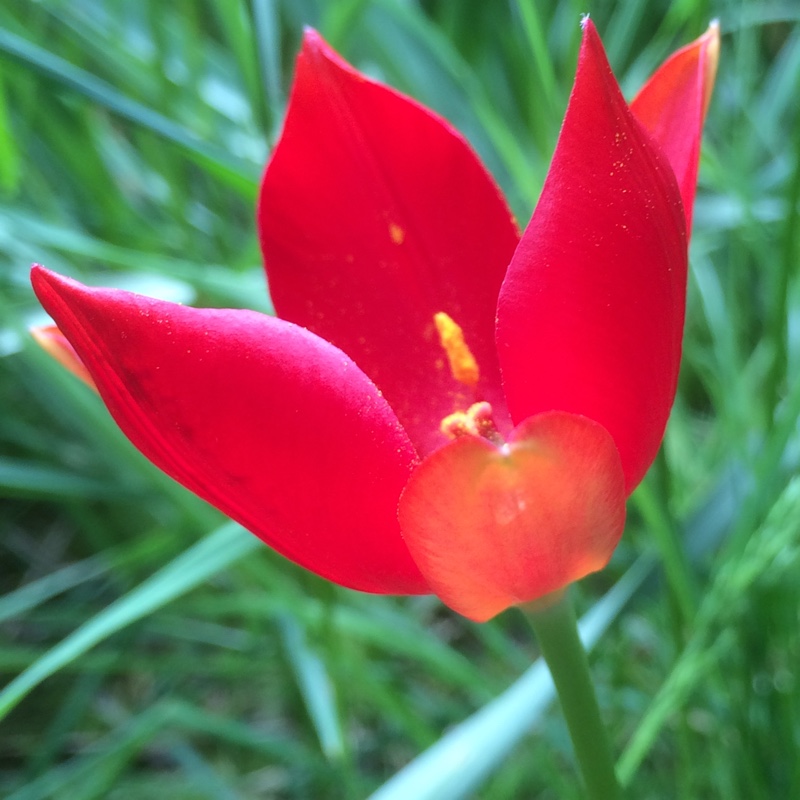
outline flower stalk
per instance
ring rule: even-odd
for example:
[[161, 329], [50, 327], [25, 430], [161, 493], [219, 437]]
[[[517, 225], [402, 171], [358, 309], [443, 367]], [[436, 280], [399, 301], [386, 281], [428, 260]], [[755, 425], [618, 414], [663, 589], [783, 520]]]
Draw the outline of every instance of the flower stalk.
[[587, 656], [579, 635], [574, 608], [567, 591], [563, 591], [558, 598], [554, 596], [522, 607], [534, 630], [543, 656], [552, 676], [573, 745], [575, 754], [589, 800], [618, 800], [623, 795], [614, 769], [614, 762], [589, 669]]

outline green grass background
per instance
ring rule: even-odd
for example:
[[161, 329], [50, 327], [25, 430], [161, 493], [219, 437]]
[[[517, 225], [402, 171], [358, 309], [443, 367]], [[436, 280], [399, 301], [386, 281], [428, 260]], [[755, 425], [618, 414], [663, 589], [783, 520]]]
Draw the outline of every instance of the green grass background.
[[[512, 684], [536, 657], [535, 643], [516, 610], [480, 627], [453, 615], [433, 598], [399, 599], [364, 596], [330, 586], [292, 566], [156, 471], [122, 438], [94, 395], [35, 348], [25, 330], [44, 321], [27, 282], [33, 260], [91, 283], [116, 285], [182, 302], [269, 310], [252, 219], [257, 180], [280, 127], [302, 24], [314, 25], [354, 64], [442, 112], [467, 134], [526, 220], [541, 187], [571, 85], [582, 12], [591, 12], [628, 97], [669, 52], [700, 34], [715, 15], [724, 31], [719, 76], [705, 137], [692, 247], [685, 354], [680, 389], [662, 453], [632, 500], [625, 539], [609, 568], [576, 588], [580, 608], [599, 617], [592, 666], [623, 780], [634, 798], [800, 798], [800, 487], [793, 479], [800, 463], [800, 197], [800, 3], [750, 0], [561, 0], [249, 0], [6, 0], [0, 6], [0, 673], [0, 795], [15, 800], [361, 798]], [[566, 731], [542, 681], [520, 688], [526, 698], [480, 718], [464, 734], [488, 766], [440, 749], [381, 793], [381, 800], [579, 798]], [[624, 603], [597, 601], [621, 579]]]

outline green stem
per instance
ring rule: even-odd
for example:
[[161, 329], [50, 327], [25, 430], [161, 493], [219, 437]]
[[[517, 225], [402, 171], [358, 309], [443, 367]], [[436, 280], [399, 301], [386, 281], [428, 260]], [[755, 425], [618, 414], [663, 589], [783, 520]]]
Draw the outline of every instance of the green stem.
[[543, 656], [550, 670], [572, 741], [576, 757], [585, 785], [587, 797], [591, 800], [618, 800], [622, 795], [614, 769], [614, 763], [590, 674], [587, 657], [579, 636], [575, 612], [566, 590], [561, 596], [549, 604], [536, 603], [526, 606], [525, 610], [535, 632]]

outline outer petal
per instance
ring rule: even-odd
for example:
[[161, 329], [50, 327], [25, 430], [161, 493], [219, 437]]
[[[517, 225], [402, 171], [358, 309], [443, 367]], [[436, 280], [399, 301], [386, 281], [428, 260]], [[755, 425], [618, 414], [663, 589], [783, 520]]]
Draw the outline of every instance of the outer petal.
[[364, 591], [392, 593], [422, 593], [428, 590], [402, 541], [396, 519], [397, 499], [417, 458], [409, 440], [376, 388], [346, 355], [314, 335], [291, 324], [250, 311], [194, 309], [117, 290], [92, 289], [35, 266], [31, 279], [38, 297], [78, 353], [114, 418], [131, 441], [158, 467], [258, 535], [283, 555], [337, 583]]
[[536, 210], [509, 267], [498, 305], [498, 345], [509, 407], [514, 421], [552, 409], [584, 415], [602, 424], [613, 436], [621, 457], [629, 493], [639, 483], [658, 450], [676, 390], [684, 315], [687, 254], [685, 223], [678, 188], [671, 168], [632, 116], [618, 88], [593, 25], [587, 21], [573, 91], [548, 177]]
[[667, 156], [678, 180], [687, 220], [687, 230], [691, 229], [693, 203], [695, 195], [702, 128], [716, 75], [719, 52], [719, 25], [715, 20], [709, 27], [708, 31], [694, 42], [676, 52], [656, 71], [631, 104], [631, 109], [638, 120], [656, 140]]
[[[381, 389], [417, 446], [424, 452], [445, 442], [437, 428], [442, 417], [481, 398], [490, 401], [507, 431], [494, 338], [496, 303], [502, 278], [518, 240], [517, 228], [497, 188], [469, 146], [446, 122], [411, 100], [366, 78], [341, 60], [314, 31], [308, 31], [300, 55], [283, 134], [264, 177], [257, 218], [272, 297], [279, 316], [305, 326], [347, 352]], [[481, 378], [476, 394], [452, 378], [434, 326], [433, 314], [444, 311], [463, 328], [467, 343], [480, 364]]]
[[401, 497], [398, 516], [408, 547], [435, 592], [457, 612], [483, 622], [511, 605], [528, 602], [558, 590], [589, 573], [601, 569], [608, 562], [622, 534], [625, 516], [624, 479], [617, 451], [609, 434], [599, 425], [583, 417], [553, 411], [527, 419], [512, 432], [508, 445], [500, 449], [479, 438], [464, 437], [430, 455], [416, 470]]

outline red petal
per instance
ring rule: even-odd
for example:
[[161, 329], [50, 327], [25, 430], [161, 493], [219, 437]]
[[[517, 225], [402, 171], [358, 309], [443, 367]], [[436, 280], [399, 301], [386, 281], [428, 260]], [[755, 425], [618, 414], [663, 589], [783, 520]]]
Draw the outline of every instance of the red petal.
[[607, 564], [622, 534], [625, 516], [624, 479], [618, 454], [610, 435], [599, 425], [583, 417], [553, 411], [527, 419], [512, 432], [508, 446], [500, 449], [476, 437], [464, 437], [430, 455], [415, 471], [401, 497], [399, 511], [401, 527], [409, 549], [433, 590], [453, 609], [475, 621], [485, 621], [511, 605], [528, 602], [558, 590]]
[[[494, 339], [494, 321], [500, 284], [518, 239], [517, 228], [495, 184], [463, 138], [442, 119], [397, 92], [373, 82], [349, 66], [313, 31], [308, 31], [300, 55], [283, 134], [263, 179], [258, 216], [262, 246], [273, 300], [280, 316], [309, 328], [347, 352], [381, 389], [419, 449], [425, 452], [445, 442], [438, 430], [440, 418], [481, 398], [492, 402], [502, 427], [506, 420]], [[477, 394], [452, 378], [434, 326], [433, 314], [444, 311], [461, 327], [482, 372]]]
[[55, 325], [31, 328], [30, 333], [38, 345], [65, 368], [92, 388], [96, 390], [94, 382], [88, 371], [67, 339]]
[[631, 109], [636, 117], [656, 140], [666, 154], [675, 173], [680, 187], [687, 220], [687, 230], [691, 229], [692, 211], [695, 194], [702, 128], [716, 75], [719, 52], [719, 24], [713, 21], [706, 33], [694, 42], [676, 52], [666, 60], [645, 85], [631, 104]]
[[388, 405], [351, 360], [334, 347], [299, 327], [255, 312], [188, 308], [117, 290], [91, 289], [37, 267], [31, 275], [36, 295], [70, 341], [91, 374], [105, 403], [125, 434], [157, 467], [252, 531], [285, 556], [332, 581], [365, 591], [387, 593], [420, 593], [428, 590], [402, 541], [396, 517], [397, 500], [416, 459], [411, 444]]
[[629, 493], [639, 483], [658, 450], [676, 389], [684, 315], [687, 256], [685, 221], [673, 171], [631, 114], [613, 77], [594, 26], [587, 22], [574, 87], [551, 167], [539, 203], [510, 265], [498, 304], [498, 346], [509, 408], [515, 422], [542, 411], [561, 410], [584, 415], [602, 424], [612, 435], [620, 453]]

